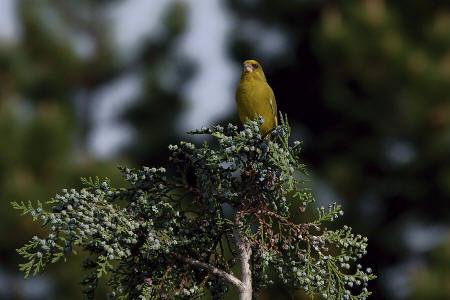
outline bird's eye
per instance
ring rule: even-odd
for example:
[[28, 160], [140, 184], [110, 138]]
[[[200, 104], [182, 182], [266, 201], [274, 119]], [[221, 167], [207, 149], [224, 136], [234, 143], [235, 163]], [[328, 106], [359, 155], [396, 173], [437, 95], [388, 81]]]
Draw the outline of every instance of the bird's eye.
[[258, 68], [258, 65], [256, 64], [251, 65], [256, 69]]

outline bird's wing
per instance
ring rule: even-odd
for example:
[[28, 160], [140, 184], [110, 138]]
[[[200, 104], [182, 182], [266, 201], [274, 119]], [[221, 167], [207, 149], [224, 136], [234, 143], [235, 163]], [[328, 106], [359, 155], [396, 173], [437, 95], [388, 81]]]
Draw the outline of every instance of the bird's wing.
[[274, 126], [275, 128], [278, 124], [277, 109], [277, 104], [275, 98], [274, 93], [271, 87], [269, 85], [270, 92], [270, 96], [269, 100], [270, 106], [272, 110], [272, 112], [274, 119]]

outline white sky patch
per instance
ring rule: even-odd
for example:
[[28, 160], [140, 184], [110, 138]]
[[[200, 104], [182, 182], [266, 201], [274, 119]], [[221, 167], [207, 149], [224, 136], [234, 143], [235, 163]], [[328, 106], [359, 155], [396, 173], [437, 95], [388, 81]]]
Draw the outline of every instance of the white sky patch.
[[131, 141], [134, 136], [133, 128], [130, 125], [117, 120], [120, 114], [132, 104], [140, 89], [141, 81], [140, 77], [136, 74], [128, 74], [118, 79], [96, 92], [93, 97], [95, 100], [93, 107], [96, 114], [93, 121], [93, 129], [89, 138], [89, 145], [92, 152], [96, 155], [102, 157], [108, 157], [115, 154], [125, 145]]
[[257, 47], [259, 55], [263, 58], [270, 59], [271, 57], [275, 57], [283, 55], [286, 55], [288, 40], [287, 36], [277, 27], [264, 27], [260, 29], [258, 37], [258, 47]]
[[19, 25], [17, 21], [16, 13], [15, 0], [1, 0], [0, 3], [0, 41], [4, 41], [13, 42], [17, 41], [19, 37]]
[[412, 162], [416, 157], [416, 151], [413, 145], [407, 141], [399, 139], [392, 138], [388, 138], [385, 143], [385, 154], [392, 164], [399, 166]]
[[449, 236], [450, 232], [449, 228], [442, 224], [426, 224], [412, 221], [408, 222], [402, 226], [402, 235], [404, 242], [411, 251], [418, 252], [424, 252], [428, 251], [432, 249], [443, 242], [445, 238]]
[[115, 39], [119, 48], [119, 51], [127, 56], [134, 54], [148, 34], [152, 31], [157, 30], [161, 21], [161, 16], [166, 6], [172, 2], [168, 0], [128, 0], [112, 5], [110, 9], [110, 15], [113, 22], [114, 30], [113, 30]]
[[207, 125], [229, 113], [234, 107], [234, 97], [235, 87], [233, 83], [237, 82], [240, 75], [240, 71], [227, 56], [226, 49], [226, 36], [231, 23], [230, 16], [226, 14], [226, 9], [222, 7], [221, 1], [217, 0], [204, 0], [202, 1], [187, 1], [191, 4], [190, 9], [190, 18], [186, 34], [181, 42], [181, 47], [180, 51], [192, 58], [198, 63], [198, 71], [188, 85], [186, 89], [187, 98], [189, 102], [187, 106], [188, 108], [186, 113], [179, 123], [180, 131], [184, 132], [187, 128], [191, 129]]
[[243, 21], [243, 31], [238, 33], [254, 43], [256, 47], [255, 46], [257, 58], [263, 62], [269, 60], [274, 57], [284, 56], [289, 54], [289, 39], [287, 35], [277, 26], [269, 26], [252, 20], [248, 21]]
[[77, 55], [85, 59], [87, 59], [91, 57], [95, 54], [95, 43], [93, 39], [87, 35], [79, 33], [77, 33], [72, 35], [73, 44], [75, 52]]

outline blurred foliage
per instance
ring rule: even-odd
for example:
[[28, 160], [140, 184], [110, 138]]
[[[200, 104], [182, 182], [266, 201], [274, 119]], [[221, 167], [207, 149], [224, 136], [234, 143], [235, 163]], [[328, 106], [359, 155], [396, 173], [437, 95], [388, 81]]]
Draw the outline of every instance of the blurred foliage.
[[[450, 6], [448, 2], [410, 1], [274, 1], [270, 0], [250, 1], [227, 0], [228, 5], [238, 21], [231, 35], [230, 52], [239, 63], [248, 58], [254, 58], [262, 62], [270, 84], [273, 88], [281, 111], [289, 111], [291, 119], [297, 120], [297, 132], [305, 142], [305, 159], [344, 204], [346, 211], [346, 222], [357, 228], [364, 228], [372, 242], [367, 260], [379, 271], [404, 261], [405, 241], [401, 236], [404, 223], [408, 221], [433, 222], [444, 226], [449, 220], [450, 152], [450, 26]], [[382, 292], [381, 280], [376, 282], [375, 298], [397, 298], [394, 293]]]
[[[77, 183], [80, 176], [93, 173], [110, 174], [114, 167], [101, 162], [97, 162], [86, 152], [88, 119], [77, 120], [73, 96], [80, 90], [93, 88], [110, 79], [115, 70], [114, 55], [108, 44], [107, 36], [99, 32], [104, 30], [101, 17], [94, 13], [98, 8], [95, 3], [85, 2], [79, 6], [80, 10], [74, 10], [68, 5], [56, 2], [17, 1], [16, 6], [21, 29], [20, 39], [14, 44], [1, 44], [0, 49], [0, 165], [0, 244], [1, 269], [8, 274], [16, 274], [17, 255], [14, 250], [26, 240], [35, 230], [28, 221], [19, 219], [10, 209], [10, 201], [48, 198], [56, 188]], [[75, 299], [80, 297], [76, 282], [68, 279], [82, 272], [79, 268], [67, 273], [67, 266], [53, 269], [53, 277], [57, 282], [51, 285], [54, 298], [70, 295]], [[95, 49], [89, 56], [83, 57], [75, 51], [73, 43], [70, 39], [71, 34], [85, 35], [91, 39]], [[8, 298], [21, 299], [26, 289], [21, 282], [14, 284], [7, 295], [0, 295]], [[15, 282], [20, 275], [13, 275], [8, 281]], [[80, 106], [86, 111], [90, 103], [86, 102]], [[90, 11], [93, 15], [85, 16], [84, 11]]]
[[[10, 201], [26, 201], [32, 199], [48, 199], [60, 188], [79, 185], [80, 176], [100, 175], [110, 177], [114, 183], [118, 176], [114, 162], [101, 161], [94, 157], [89, 150], [89, 136], [92, 131], [95, 103], [94, 92], [103, 87], [126, 72], [138, 69], [145, 77], [141, 99], [146, 103], [150, 97], [152, 104], [144, 103], [143, 107], [131, 110], [138, 112], [142, 109], [155, 112], [145, 117], [138, 113], [131, 115], [129, 121], [134, 122], [138, 131], [143, 128], [153, 128], [153, 130], [138, 136], [151, 147], [138, 150], [152, 157], [155, 152], [166, 148], [166, 138], [173, 136], [174, 120], [181, 107], [180, 91], [169, 86], [162, 88], [165, 83], [174, 81], [166, 71], [179, 71], [174, 68], [168, 48], [172, 47], [175, 37], [182, 32], [185, 25], [186, 7], [177, 3], [169, 8], [164, 22], [163, 33], [153, 40], [144, 43], [145, 50], [129, 62], [121, 59], [112, 40], [110, 19], [108, 13], [109, 6], [118, 1], [36, 1], [22, 0], [15, 2], [15, 13], [21, 30], [17, 41], [0, 43], [0, 151], [0, 243], [1, 271], [12, 277], [3, 277], [7, 282], [16, 282], [7, 294], [0, 297], [19, 299], [30, 296], [23, 282], [16, 280], [22, 276], [17, 273], [18, 256], [15, 249], [25, 242], [35, 231], [30, 222], [11, 212]], [[77, 299], [81, 297], [77, 283], [81, 273], [80, 262], [76, 259], [69, 264], [51, 269], [50, 294], [45, 294], [45, 299]], [[131, 156], [138, 165], [145, 160], [143, 156]], [[176, 86], [180, 88], [181, 82], [177, 81]], [[165, 121], [164, 126], [155, 126]], [[187, 78], [186, 74], [180, 74], [183, 78]]]

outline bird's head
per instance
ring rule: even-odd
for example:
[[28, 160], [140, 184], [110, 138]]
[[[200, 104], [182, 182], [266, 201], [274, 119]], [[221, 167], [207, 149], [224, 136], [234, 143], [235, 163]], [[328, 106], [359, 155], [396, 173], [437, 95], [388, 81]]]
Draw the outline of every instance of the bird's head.
[[264, 73], [260, 64], [255, 60], [247, 60], [243, 62], [243, 69], [241, 77], [243, 79], [257, 79], [261, 80], [266, 81], [266, 79]]

